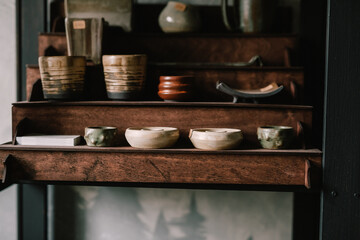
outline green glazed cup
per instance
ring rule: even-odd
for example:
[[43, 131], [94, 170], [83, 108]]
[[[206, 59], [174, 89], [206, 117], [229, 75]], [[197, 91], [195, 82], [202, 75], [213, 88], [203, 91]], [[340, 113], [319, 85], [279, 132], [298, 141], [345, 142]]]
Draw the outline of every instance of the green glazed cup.
[[294, 138], [294, 131], [292, 127], [286, 126], [262, 126], [257, 128], [257, 133], [258, 139], [262, 147], [268, 149], [284, 149], [289, 148]]
[[107, 147], [114, 146], [116, 142], [117, 132], [117, 128], [115, 127], [97, 126], [99, 127], [86, 127], [85, 130], [85, 135], [84, 137], [88, 146]]

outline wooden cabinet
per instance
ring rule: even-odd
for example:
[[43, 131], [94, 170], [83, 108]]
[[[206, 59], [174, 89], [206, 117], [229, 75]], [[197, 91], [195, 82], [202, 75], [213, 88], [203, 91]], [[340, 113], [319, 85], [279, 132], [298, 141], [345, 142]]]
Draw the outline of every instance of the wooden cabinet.
[[[125, 41], [123, 45], [108, 44], [104, 49], [105, 53], [120, 53], [124, 51], [146, 50], [153, 54], [149, 75], [155, 79], [149, 87], [146, 97], [143, 102], [110, 102], [105, 100], [103, 92], [94, 98], [86, 99], [94, 102], [60, 103], [36, 102], [15, 104], [13, 108], [14, 123], [13, 128], [14, 135], [16, 126], [25, 116], [39, 129], [47, 133], [59, 132], [83, 134], [83, 128], [88, 123], [100, 123], [87, 118], [85, 114], [76, 117], [83, 123], [72, 125], [76, 119], [67, 118], [65, 114], [77, 109], [116, 109], [117, 114], [109, 114], [107, 119], [121, 119], [121, 110], [143, 108], [161, 116], [163, 108], [183, 111], [194, 108], [209, 109], [203, 112], [217, 120], [212, 122], [208, 118], [207, 123], [221, 124], [217, 112], [237, 112], [242, 118], [226, 118], [232, 126], [247, 129], [249, 144], [237, 150], [212, 152], [197, 150], [186, 142], [189, 123], [183, 121], [182, 141], [174, 149], [162, 150], [139, 150], [126, 147], [125, 141], [121, 147], [109, 149], [82, 147], [50, 149], [11, 145], [3, 145], [0, 149], [1, 158], [11, 155], [7, 164], [6, 179], [3, 171], [2, 178], [11, 182], [50, 183], [70, 182], [76, 184], [107, 184], [120, 185], [145, 184], [140, 179], [147, 179], [151, 182], [161, 184], [167, 182], [177, 187], [199, 187], [195, 182], [205, 189], [207, 183], [217, 184], [216, 188], [234, 188], [251, 185], [251, 190], [261, 190], [265, 186], [275, 186], [272, 190], [281, 190], [280, 186], [288, 186], [285, 191], [298, 191], [312, 193], [303, 186], [309, 187], [308, 180], [312, 183], [320, 180], [322, 168], [322, 152], [312, 148], [309, 140], [316, 139], [316, 146], [321, 146], [323, 96], [324, 80], [326, 1], [307, 2], [301, 1], [304, 12], [301, 40], [296, 36], [279, 34], [275, 35], [245, 37], [240, 34], [210, 34], [186, 35], [143, 34], [117, 35], [116, 41]], [[262, 113], [276, 111], [276, 123], [289, 124], [296, 127], [298, 122], [303, 122], [305, 149], [299, 143], [294, 150], [270, 151], [259, 149], [254, 134], [254, 126], [261, 122], [241, 122], [245, 116], [266, 116]], [[203, 103], [170, 105], [158, 102], [156, 94], [156, 76], [164, 74], [195, 74], [198, 80], [197, 85], [205, 89], [202, 95]], [[248, 88], [262, 86], [274, 80], [284, 85], [286, 95], [279, 99], [272, 99], [273, 103], [280, 104], [285, 102], [289, 104], [301, 104], [308, 103], [316, 105], [313, 113], [311, 106], [276, 105], [230, 104], [230, 98], [216, 91], [213, 85], [220, 78], [235, 87], [243, 87]], [[308, 196], [296, 194], [295, 205], [294, 239], [316, 239], [319, 210], [319, 194], [309, 200]], [[273, 38], [272, 44], [263, 44], [270, 47], [263, 52], [265, 67], [238, 68], [221, 64], [227, 62], [248, 61], [251, 54], [247, 55], [241, 50], [252, 49], [259, 50], [257, 45], [242, 47], [241, 40], [252, 42], [252, 37], [260, 37], [261, 42], [266, 42], [265, 38]], [[64, 34], [52, 34], [53, 41], [48, 39], [50, 34], [42, 34], [39, 38], [48, 43], [40, 44], [39, 55], [54, 51], [65, 55]], [[190, 58], [177, 45], [195, 51], [202, 50], [214, 65], [211, 67], [188, 65], [195, 60], [201, 62], [203, 58]], [[39, 78], [37, 67], [33, 65], [28, 68], [28, 96], [30, 100], [33, 84]], [[328, 210], [334, 206], [330, 192], [333, 188], [325, 190], [325, 205]], [[118, 121], [116, 125], [122, 130], [133, 123]], [[339, 161], [333, 160], [332, 173], [339, 169]], [[332, 17], [332, 25], [337, 25], [346, 21]], [[291, 57], [298, 55], [304, 57], [300, 64]], [[54, 120], [55, 114], [72, 126]], [[230, 61], [215, 53], [225, 51]], [[157, 56], [155, 49], [164, 46], [164, 51]], [[54, 158], [66, 163], [64, 167], [60, 168]], [[109, 177], [112, 171], [119, 173], [119, 178]], [[83, 165], [84, 156], [89, 156], [90, 163]], [[339, 14], [341, 10], [334, 4], [331, 9]], [[280, 47], [271, 48], [275, 42], [285, 43]], [[179, 64], [166, 66], [167, 62], [176, 60]], [[28, 34], [24, 33], [22, 42], [28, 42]], [[337, 65], [334, 57], [332, 71], [336, 71]], [[210, 170], [210, 175], [201, 171], [203, 167]], [[337, 35], [344, 26], [338, 28], [332, 35]], [[99, 171], [107, 175], [97, 179]], [[172, 173], [175, 168], [179, 176], [173, 177]], [[311, 184], [316, 193], [322, 190]], [[326, 179], [336, 182], [328, 173]], [[146, 39], [153, 39], [151, 44], [146, 45]], [[333, 103], [327, 106], [331, 110], [335, 109]], [[332, 226], [333, 232], [342, 225]], [[330, 52], [337, 53], [335, 47], [331, 47]], [[193, 45], [186, 41], [193, 37]], [[134, 156], [135, 162], [130, 161], [129, 156]], [[325, 229], [329, 232], [329, 220]], [[235, 45], [238, 51], [231, 51]], [[266, 121], [271, 114], [260, 121]], [[30, 5], [25, 1], [21, 1], [24, 5]], [[52, 121], [44, 121], [49, 116]], [[243, 85], [250, 82], [255, 85]], [[13, 167], [22, 171], [13, 171]], [[349, 13], [351, 7], [346, 5]], [[212, 44], [219, 47], [210, 48]], [[178, 44], [166, 45], [171, 42]], [[276, 54], [271, 53], [276, 48]], [[350, 21], [353, 25], [357, 21]], [[48, 115], [43, 112], [49, 111]]]
[[[104, 40], [104, 53], [146, 53], [149, 59], [146, 89], [143, 101], [107, 101], [101, 66], [88, 66], [86, 84], [87, 96], [83, 99], [93, 101], [67, 102], [49, 102], [42, 99], [39, 69], [36, 65], [28, 65], [27, 70], [27, 97], [30, 102], [21, 102], [13, 104], [13, 136], [33, 132], [47, 134], [74, 134], [83, 135], [85, 127], [103, 125], [118, 127], [121, 138], [120, 147], [108, 148], [92, 148], [84, 146], [65, 148], [33, 147], [10, 145], [0, 146], [0, 155], [4, 159], [11, 154], [11, 160], [7, 161], [7, 181], [19, 182], [24, 181], [62, 182], [67, 181], [77, 182], [120, 183], [234, 184], [303, 186], [311, 188], [310, 169], [313, 173], [312, 178], [319, 182], [319, 174], [321, 167], [321, 150], [311, 149], [312, 115], [312, 106], [293, 105], [304, 102], [304, 75], [302, 67], [291, 65], [298, 52], [298, 38], [294, 35], [190, 34], [139, 34], [117, 33], [110, 39]], [[187, 135], [190, 129], [200, 127], [226, 127], [243, 129], [245, 136], [245, 142], [240, 149], [225, 151], [203, 151], [195, 149], [190, 143]], [[140, 150], [129, 147], [124, 138], [124, 131], [129, 126], [170, 126], [180, 128], [180, 139], [174, 149], [150, 150]], [[158, 77], [165, 74], [195, 75], [197, 94], [196, 102], [171, 103], [161, 101], [157, 95]], [[266, 99], [264, 104], [241, 103], [237, 104], [231, 103], [231, 97], [217, 91], [214, 86], [220, 79], [236, 88], [251, 89], [263, 87], [272, 82], [285, 86], [283, 93], [275, 98]], [[268, 125], [287, 125], [297, 129], [297, 139], [292, 149], [275, 151], [260, 149], [256, 134], [257, 126]], [[39, 55], [67, 54], [65, 34], [44, 34], [39, 35]], [[260, 56], [261, 64], [247, 67], [239, 66], [239, 62], [246, 62], [255, 56]], [[23, 119], [27, 120], [25, 125]]]

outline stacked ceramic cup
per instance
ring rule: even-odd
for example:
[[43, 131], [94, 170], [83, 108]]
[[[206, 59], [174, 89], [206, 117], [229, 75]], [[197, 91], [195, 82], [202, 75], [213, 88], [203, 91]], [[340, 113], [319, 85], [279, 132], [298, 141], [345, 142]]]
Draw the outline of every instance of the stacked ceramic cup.
[[192, 76], [160, 76], [159, 81], [160, 82], [158, 87], [159, 89], [158, 93], [159, 97], [166, 101], [187, 101], [191, 100], [194, 96], [193, 97], [194, 91], [194, 77]]
[[86, 65], [86, 61], [85, 57], [65, 56], [51, 56], [47, 57], [43, 56], [39, 58], [39, 63], [42, 85], [45, 100], [46, 99], [78, 99], [82, 97], [84, 88], [84, 78]]
[[143, 89], [145, 79], [147, 58], [146, 55], [103, 55], [103, 63], [105, 79], [107, 94], [110, 99], [128, 100], [133, 99], [139, 98], [140, 94]]

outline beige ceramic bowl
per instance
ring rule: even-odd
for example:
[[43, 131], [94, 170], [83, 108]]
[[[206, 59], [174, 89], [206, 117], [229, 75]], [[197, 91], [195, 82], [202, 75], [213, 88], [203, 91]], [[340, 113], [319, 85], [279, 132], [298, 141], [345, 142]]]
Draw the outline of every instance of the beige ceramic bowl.
[[169, 127], [132, 127], [126, 129], [125, 134], [126, 139], [131, 146], [137, 148], [167, 148], [173, 146], [179, 138], [179, 131], [177, 128]]
[[218, 150], [233, 149], [239, 146], [243, 139], [243, 134], [240, 129], [222, 128], [199, 128], [197, 129], [191, 129], [189, 135], [190, 140], [196, 148], [208, 150]]

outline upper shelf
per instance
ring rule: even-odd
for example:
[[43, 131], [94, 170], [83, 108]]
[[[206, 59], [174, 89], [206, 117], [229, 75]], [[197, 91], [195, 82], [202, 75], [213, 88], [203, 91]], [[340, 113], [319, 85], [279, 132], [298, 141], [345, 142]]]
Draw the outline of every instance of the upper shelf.
[[275, 109], [298, 110], [311, 110], [314, 108], [312, 106], [304, 105], [296, 105], [274, 104], [263, 104], [241, 103], [219, 102], [192, 102], [158, 101], [75, 101], [77, 102], [69, 101], [35, 101], [33, 102], [23, 101], [12, 103], [13, 106], [25, 107], [44, 106], [130, 106], [139, 106], [137, 107], [146, 106], [163, 107], [167, 106], [190, 107], [205, 107], [214, 108], [218, 107], [237, 108], [241, 109], [244, 108], [267, 109]]

